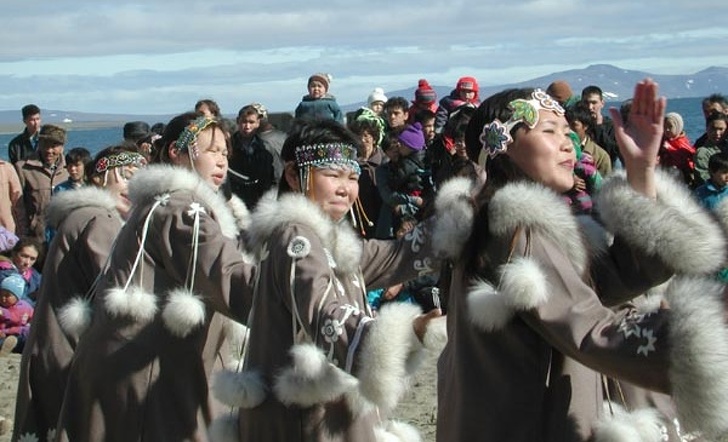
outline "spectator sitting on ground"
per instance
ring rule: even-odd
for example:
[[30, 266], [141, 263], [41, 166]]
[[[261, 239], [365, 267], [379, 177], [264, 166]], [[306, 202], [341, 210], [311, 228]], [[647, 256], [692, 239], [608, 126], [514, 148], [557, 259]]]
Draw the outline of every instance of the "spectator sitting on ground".
[[25, 237], [19, 240], [11, 250], [10, 255], [10, 259], [0, 259], [0, 280], [14, 274], [18, 274], [24, 279], [26, 284], [24, 292], [20, 298], [34, 305], [36, 293], [40, 287], [41, 283], [41, 274], [33, 266], [40, 257], [42, 246], [35, 238]]

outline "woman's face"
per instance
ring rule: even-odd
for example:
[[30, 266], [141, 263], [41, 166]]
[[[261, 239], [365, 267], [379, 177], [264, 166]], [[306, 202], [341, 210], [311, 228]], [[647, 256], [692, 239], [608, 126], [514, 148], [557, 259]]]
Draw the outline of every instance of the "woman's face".
[[514, 137], [514, 141], [508, 148], [506, 153], [514, 164], [530, 178], [560, 193], [570, 190], [574, 186], [573, 173], [576, 160], [572, 141], [569, 136], [570, 128], [565, 118], [547, 110], [539, 110], [539, 121], [535, 128], [531, 129], [524, 127], [517, 130]]
[[109, 170], [106, 179], [106, 184], [102, 186], [114, 196], [117, 202], [116, 208], [125, 219], [131, 207], [131, 202], [128, 197], [128, 180], [135, 174], [139, 167], [132, 165], [123, 166], [115, 167]]
[[360, 137], [362, 145], [361, 156], [362, 158], [367, 159], [374, 153], [375, 148], [374, 144], [375, 140], [373, 135], [367, 131], [364, 131]]
[[18, 252], [13, 254], [12, 259], [13, 263], [18, 269], [22, 273], [23, 273], [32, 267], [35, 263], [38, 257], [39, 253], [35, 247], [31, 246], [25, 246], [18, 250]]
[[185, 152], [181, 153], [175, 163], [191, 169], [190, 160], [190, 153], [192, 156], [192, 160], [194, 164], [194, 169], [199, 176], [217, 191], [226, 178], [228, 167], [228, 150], [225, 136], [223, 131], [218, 127], [213, 126], [199, 133], [196, 142], [196, 155], [195, 152], [195, 147], [188, 148]]
[[314, 167], [311, 171], [312, 175], [312, 185], [308, 197], [319, 205], [323, 211], [335, 221], [339, 221], [348, 213], [358, 196], [359, 188], [359, 174], [348, 168], [340, 168], [334, 169], [324, 168], [318, 169]]

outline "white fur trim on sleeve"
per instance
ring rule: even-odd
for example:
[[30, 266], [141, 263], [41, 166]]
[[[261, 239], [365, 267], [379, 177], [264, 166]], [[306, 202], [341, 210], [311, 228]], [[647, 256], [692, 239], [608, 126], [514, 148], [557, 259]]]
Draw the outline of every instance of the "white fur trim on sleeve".
[[176, 337], [184, 338], [190, 334], [190, 333], [204, 324], [206, 315], [204, 302], [198, 297], [184, 288], [178, 288], [169, 293], [166, 304], [162, 312], [162, 318], [166, 328]]
[[290, 351], [292, 359], [292, 365], [283, 369], [276, 378], [273, 389], [278, 399], [286, 405], [296, 405], [307, 407], [331, 401], [338, 398], [356, 388], [358, 380], [328, 361], [322, 350], [312, 344], [299, 344], [293, 346]]
[[368, 323], [369, 329], [363, 340], [361, 349], [358, 356], [359, 366], [355, 374], [360, 382], [359, 390], [364, 398], [382, 408], [383, 413], [387, 413], [392, 410], [405, 392], [408, 386], [408, 370], [412, 370], [416, 366], [412, 362], [422, 351], [422, 346], [414, 332], [413, 325], [413, 319], [421, 313], [420, 307], [406, 303], [387, 303], [380, 309], [376, 320]]
[[461, 253], [464, 245], [471, 233], [474, 216], [474, 206], [472, 200], [472, 186], [470, 180], [463, 178], [453, 178], [445, 182], [438, 192], [435, 203], [436, 218], [432, 235], [433, 249], [435, 253], [440, 254], [452, 259], [457, 258]]
[[152, 320], [157, 312], [156, 295], [146, 292], [143, 288], [136, 286], [132, 286], [125, 291], [123, 288], [114, 288], [107, 291], [104, 301], [105, 307], [108, 313], [114, 317], [128, 317], [139, 322], [148, 322]]
[[672, 394], [680, 421], [687, 432], [700, 431], [710, 440], [718, 439], [717, 435], [726, 435], [728, 431], [728, 335], [725, 325], [725, 308], [722, 301], [724, 286], [711, 279], [696, 277], [675, 277], [665, 293], [671, 309], [669, 334], [670, 344], [670, 378], [672, 389]]
[[59, 323], [66, 334], [77, 339], [87, 330], [91, 322], [92, 316], [92, 308], [89, 301], [80, 297], [73, 297], [71, 300], [58, 310], [58, 317]]
[[262, 377], [258, 371], [251, 370], [249, 371], [237, 372], [226, 370], [222, 370], [215, 375], [212, 385], [214, 397], [223, 403], [232, 407], [249, 408], [254, 408], [261, 404], [266, 398], [266, 387]]
[[666, 427], [661, 421], [657, 410], [649, 408], [638, 409], [631, 412], [616, 404], [612, 404], [611, 409], [612, 415], [607, 407], [606, 415], [597, 422], [594, 427], [594, 442], [634, 442], [659, 441], [663, 440], [661, 434]]
[[633, 190], [628, 183], [623, 173], [616, 173], [608, 179], [596, 197], [597, 208], [607, 228], [616, 234], [622, 235], [629, 243], [639, 247], [649, 254], [656, 256], [678, 273], [705, 274], [717, 270], [725, 258], [726, 241], [723, 232], [707, 211], [696, 202], [686, 187], [665, 173], [656, 172], [657, 201], [653, 201]]

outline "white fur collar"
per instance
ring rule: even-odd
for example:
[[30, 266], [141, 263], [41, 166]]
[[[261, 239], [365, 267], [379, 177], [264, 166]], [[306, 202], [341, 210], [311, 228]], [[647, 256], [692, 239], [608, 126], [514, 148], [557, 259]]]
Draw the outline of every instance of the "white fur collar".
[[314, 203], [301, 194], [295, 193], [286, 193], [276, 200], [270, 194], [260, 200], [252, 216], [252, 221], [249, 231], [253, 250], [257, 250], [269, 239], [276, 229], [292, 224], [301, 224], [313, 230], [324, 246], [332, 254], [337, 266], [337, 273], [353, 273], [359, 270], [362, 251], [362, 241], [356, 234], [353, 228], [346, 221], [336, 224]]
[[[191, 192], [195, 197], [211, 208], [224, 236], [231, 238], [236, 238], [238, 234], [238, 222], [224, 198], [194, 172], [179, 167], [168, 165], [151, 165], [137, 172], [129, 183], [129, 197], [134, 206], [150, 204], [155, 196], [182, 190]], [[237, 204], [235, 208], [242, 218], [249, 216], [247, 209], [243, 209]]]
[[489, 227], [492, 234], [498, 236], [512, 235], [518, 227], [529, 229], [547, 237], [555, 244], [559, 245], [581, 275], [586, 270], [588, 256], [579, 223], [569, 207], [559, 195], [542, 185], [530, 182], [516, 182], [505, 186], [494, 194], [489, 205]]
[[47, 223], [50, 226], [57, 229], [61, 222], [74, 211], [86, 207], [96, 207], [117, 213], [116, 208], [116, 200], [110, 193], [103, 189], [93, 186], [87, 186], [76, 189], [67, 191], [54, 195], [47, 209], [46, 215]]

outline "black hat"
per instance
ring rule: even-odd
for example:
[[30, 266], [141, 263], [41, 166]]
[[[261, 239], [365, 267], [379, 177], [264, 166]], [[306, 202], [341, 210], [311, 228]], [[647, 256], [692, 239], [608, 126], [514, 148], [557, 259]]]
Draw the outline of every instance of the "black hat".
[[133, 121], [125, 124], [123, 128], [123, 138], [126, 140], [131, 141], [135, 143], [139, 140], [148, 136], [151, 134], [150, 126], [146, 122], [140, 121]]

